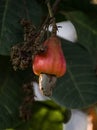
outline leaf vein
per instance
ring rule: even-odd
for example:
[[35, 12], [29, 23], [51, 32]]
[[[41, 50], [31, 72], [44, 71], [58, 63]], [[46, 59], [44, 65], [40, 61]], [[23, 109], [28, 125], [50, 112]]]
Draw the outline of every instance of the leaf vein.
[[2, 38], [4, 29], [6, 18], [7, 11], [8, 9], [8, 5], [10, 0], [6, 0], [5, 7], [2, 20], [1, 32], [0, 39]]
[[80, 92], [79, 88], [74, 78], [72, 73], [69, 68], [68, 66], [68, 71], [70, 75], [72, 81], [73, 81], [75, 89], [76, 89], [79, 94], [80, 97], [83, 103], [83, 104], [87, 104], [86, 103], [81, 93]]

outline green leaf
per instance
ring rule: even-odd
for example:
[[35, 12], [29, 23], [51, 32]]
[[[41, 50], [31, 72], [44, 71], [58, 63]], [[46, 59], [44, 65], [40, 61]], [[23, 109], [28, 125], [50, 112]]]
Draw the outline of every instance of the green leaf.
[[9, 57], [0, 56], [0, 129], [11, 128], [22, 121], [19, 116], [19, 108], [22, 102], [23, 95], [22, 88], [23, 83], [25, 80], [26, 76], [28, 72], [22, 72], [16, 71], [18, 72], [13, 71], [12, 66], [11, 66]]
[[37, 2], [38, 1], [32, 0], [15, 0], [17, 1], [11, 0], [0, 0], [0, 54], [3, 55], [9, 55], [10, 51], [10, 47], [18, 42], [24, 41], [23, 40], [23, 29], [22, 29], [20, 24], [19, 21], [24, 18], [27, 19], [31, 20], [35, 25], [39, 25], [39, 24], [41, 20], [42, 13], [42, 9], [41, 8]]
[[92, 4], [92, 1], [91, 3], [92, 0], [63, 0], [63, 2], [61, 2], [61, 9], [70, 11], [71, 10], [78, 10], [90, 12], [97, 12], [97, 5]]
[[93, 15], [92, 17], [81, 12], [77, 11], [78, 12], [70, 12], [64, 13], [63, 11], [63, 13], [67, 18], [68, 19], [72, 22], [76, 29], [78, 37], [78, 42], [86, 48], [87, 48], [89, 52], [92, 56], [93, 56], [94, 62], [97, 55], [97, 19], [96, 15]]
[[7, 130], [15, 130], [11, 128], [7, 128], [9, 129], [4, 129]]
[[88, 106], [97, 102], [97, 78], [94, 66], [93, 65], [92, 59], [91, 56], [87, 50], [78, 44], [71, 43], [71, 44], [65, 41], [62, 41], [62, 47], [64, 51], [64, 54], [66, 58], [67, 64], [67, 72], [63, 77], [59, 78], [54, 89], [52, 97], [54, 101], [55, 101], [61, 105], [70, 108], [82, 108]]
[[64, 111], [65, 114], [66, 112], [66, 110], [61, 110], [61, 108], [53, 102], [53, 103], [50, 101], [42, 103], [40, 102], [36, 102], [33, 107], [33, 111], [32, 118], [31, 120], [16, 127], [15, 126], [15, 130], [19, 130], [23, 129], [24, 130], [41, 130], [39, 129], [46, 130], [54, 130], [59, 129], [57, 130], [62, 130], [62, 123], [64, 118], [65, 118], [62, 111]]

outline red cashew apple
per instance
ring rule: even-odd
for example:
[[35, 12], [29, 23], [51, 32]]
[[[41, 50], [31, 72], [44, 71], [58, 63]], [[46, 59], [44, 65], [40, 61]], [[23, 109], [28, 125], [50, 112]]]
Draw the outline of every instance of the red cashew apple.
[[64, 75], [66, 71], [66, 62], [61, 46], [61, 42], [57, 36], [51, 36], [50, 38], [46, 40], [43, 44], [46, 49], [45, 51], [39, 54], [36, 54], [33, 61], [33, 71], [36, 75], [40, 75], [42, 73], [54, 75], [57, 77], [60, 77]]

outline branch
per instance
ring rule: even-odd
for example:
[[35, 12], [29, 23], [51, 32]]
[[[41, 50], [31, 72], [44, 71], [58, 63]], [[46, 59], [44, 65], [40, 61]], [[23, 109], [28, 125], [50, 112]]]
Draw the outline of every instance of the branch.
[[[41, 26], [40, 26], [38, 30], [39, 30], [39, 34], [40, 33], [42, 29], [43, 29], [45, 24], [48, 23], [49, 18], [52, 16], [52, 12], [51, 12], [49, 12], [45, 19], [44, 18]], [[59, 4], [61, 1], [62, 0], [55, 0], [55, 1], [51, 9], [53, 12], [53, 13], [53, 15], [53, 17], [56, 12], [58, 8]], [[49, 0], [45, 0], [45, 4], [46, 3], [48, 2], [49, 4]], [[51, 13], [51, 15], [50, 17], [49, 13], [50, 15]]]

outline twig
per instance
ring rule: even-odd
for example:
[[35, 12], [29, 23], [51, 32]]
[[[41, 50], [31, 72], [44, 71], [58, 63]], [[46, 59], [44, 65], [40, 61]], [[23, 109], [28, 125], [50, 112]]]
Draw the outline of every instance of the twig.
[[[54, 16], [55, 12], [56, 14], [57, 8], [58, 6], [61, 1], [62, 0], [56, 0], [53, 5], [52, 7], [53, 15]], [[45, 19], [44, 21], [43, 19], [43, 23], [39, 30], [41, 30], [48, 21], [49, 19], [49, 13]], [[47, 1], [49, 0], [45, 0]]]
[[49, 0], [46, 0], [47, 8], [48, 6], [49, 15], [52, 19], [53, 15], [53, 14], [51, 6]]
[[[41, 26], [40, 26], [38, 30], [39, 30], [38, 33], [39, 34], [43, 33], [42, 34], [43, 36], [44, 33], [43, 31], [44, 29], [45, 28], [50, 25], [47, 24], [49, 24], [49, 20], [51, 20], [48, 18], [53, 18], [53, 26], [52, 35], [56, 35], [56, 33], [57, 27], [55, 22], [55, 18], [53, 17], [56, 12], [58, 6], [61, 1], [62, 0], [56, 0], [53, 5], [52, 8], [49, 1], [50, 0], [45, 0], [46, 3], [48, 7], [49, 12], [46, 18], [45, 17], [45, 21], [44, 19], [43, 22]], [[39, 41], [38, 40], [37, 38], [35, 42]], [[42, 33], [41, 31], [42, 29]]]
[[46, 0], [46, 2], [48, 9], [50, 18], [52, 18], [52, 36], [56, 36], [57, 30], [56, 22], [54, 17], [52, 16], [54, 16], [53, 13], [50, 3], [50, 1], [48, 0]]

